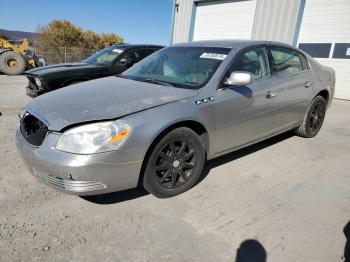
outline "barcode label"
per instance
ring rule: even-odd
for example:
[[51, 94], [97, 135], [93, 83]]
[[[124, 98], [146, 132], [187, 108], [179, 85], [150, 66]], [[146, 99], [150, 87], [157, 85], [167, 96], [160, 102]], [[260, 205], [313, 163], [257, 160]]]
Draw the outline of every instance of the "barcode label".
[[200, 58], [213, 59], [219, 60], [223, 60], [225, 59], [227, 55], [223, 54], [213, 53], [205, 53], [201, 54]]

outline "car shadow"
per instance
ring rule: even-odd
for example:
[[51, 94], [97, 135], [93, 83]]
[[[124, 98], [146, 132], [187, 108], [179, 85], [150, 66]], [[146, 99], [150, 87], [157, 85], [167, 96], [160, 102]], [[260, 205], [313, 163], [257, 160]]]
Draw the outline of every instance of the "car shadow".
[[237, 250], [235, 262], [266, 262], [267, 256], [266, 250], [265, 249], [261, 243], [256, 240], [250, 239], [249, 239], [242, 242]]
[[141, 188], [132, 188], [134, 189], [130, 189], [111, 193], [98, 195], [88, 196], [83, 196], [79, 197], [89, 202], [97, 204], [102, 205], [114, 204], [131, 200], [141, 197], [142, 197], [149, 194], [145, 189]]
[[[282, 134], [258, 143], [214, 159], [207, 162], [204, 167], [200, 178], [197, 184], [206, 178], [210, 172], [211, 169], [235, 160], [260, 150], [268, 147], [275, 144], [287, 139], [293, 136], [292, 132], [288, 132]], [[89, 196], [82, 196], [81, 198], [92, 203], [103, 205], [114, 204], [135, 199], [150, 194], [142, 188], [135, 188], [122, 191], [111, 193], [99, 195]]]
[[291, 132], [286, 132], [271, 138], [258, 143], [252, 145], [227, 154], [209, 161], [206, 164], [203, 169], [203, 171], [199, 180], [198, 183], [205, 179], [210, 172], [211, 169], [246, 156], [253, 153], [273, 145], [283, 141], [290, 138], [294, 136], [295, 135]]

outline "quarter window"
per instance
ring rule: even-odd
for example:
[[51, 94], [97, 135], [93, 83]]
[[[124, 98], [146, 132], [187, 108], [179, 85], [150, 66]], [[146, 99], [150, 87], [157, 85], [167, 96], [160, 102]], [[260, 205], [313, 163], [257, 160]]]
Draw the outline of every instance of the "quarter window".
[[286, 74], [292, 74], [297, 73], [301, 71], [303, 71], [303, 64], [299, 53], [298, 52], [287, 48], [279, 47], [270, 47], [270, 50], [274, 61], [275, 67], [275, 73], [279, 75]]
[[231, 68], [230, 69], [229, 74], [230, 74], [235, 71], [242, 71], [251, 73], [254, 80], [262, 79], [268, 76], [269, 76], [270, 72], [268, 60], [265, 48], [261, 47], [260, 47], [253, 50], [248, 51], [244, 53], [235, 60]]

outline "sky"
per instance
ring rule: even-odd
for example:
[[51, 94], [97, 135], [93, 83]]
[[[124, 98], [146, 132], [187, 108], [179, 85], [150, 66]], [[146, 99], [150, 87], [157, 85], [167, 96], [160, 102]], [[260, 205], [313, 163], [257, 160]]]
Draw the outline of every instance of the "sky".
[[[39, 25], [43, 25], [47, 24], [54, 19], [66, 19], [85, 30], [92, 30], [98, 33], [115, 33], [124, 38], [124, 42], [135, 44], [156, 44], [169, 45], [171, 36], [172, 16], [173, 0], [69, 0], [20, 0], [12, 1], [0, 0], [0, 28], [10, 30], [35, 32]], [[15, 7], [16, 12], [9, 12], [5, 10], [14, 10]]]

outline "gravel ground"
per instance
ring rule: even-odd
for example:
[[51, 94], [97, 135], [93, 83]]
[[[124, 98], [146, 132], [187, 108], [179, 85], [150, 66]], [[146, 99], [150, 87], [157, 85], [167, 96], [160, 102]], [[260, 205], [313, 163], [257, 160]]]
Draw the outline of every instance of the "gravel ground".
[[212, 161], [207, 164], [202, 181], [190, 191], [170, 199], [158, 199], [140, 190], [132, 190], [84, 199], [59, 193], [40, 183], [25, 170], [15, 149], [14, 131], [18, 122], [17, 113], [31, 99], [25, 96], [24, 87], [27, 81], [22, 77], [0, 77], [0, 261], [165, 261], [264, 261], [303, 262], [342, 261], [346, 240], [343, 229], [350, 219], [350, 102], [335, 100], [327, 115], [325, 124], [318, 136], [312, 139], [305, 139], [285, 134]]

